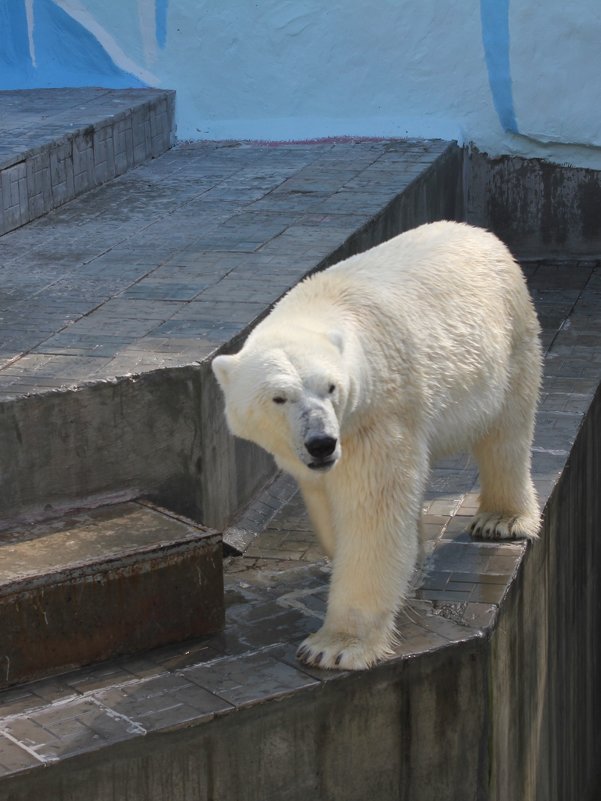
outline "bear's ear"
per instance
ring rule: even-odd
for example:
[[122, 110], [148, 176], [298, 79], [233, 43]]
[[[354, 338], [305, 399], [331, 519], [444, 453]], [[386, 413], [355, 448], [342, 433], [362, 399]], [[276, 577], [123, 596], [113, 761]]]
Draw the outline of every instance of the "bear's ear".
[[221, 387], [224, 388], [228, 385], [231, 374], [237, 360], [237, 356], [225, 355], [219, 355], [213, 359], [211, 366], [214, 374]]
[[330, 341], [339, 351], [342, 354], [344, 350], [344, 339], [342, 333], [338, 330], [335, 329], [328, 332], [328, 338]]

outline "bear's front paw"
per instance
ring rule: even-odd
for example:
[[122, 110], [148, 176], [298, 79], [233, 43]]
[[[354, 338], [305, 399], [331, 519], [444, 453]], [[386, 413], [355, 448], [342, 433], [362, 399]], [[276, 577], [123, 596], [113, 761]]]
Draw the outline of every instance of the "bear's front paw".
[[472, 537], [493, 540], [524, 539], [522, 538], [532, 539], [538, 537], [539, 517], [518, 515], [509, 517], [488, 512], [482, 512], [475, 515], [469, 526], [468, 530]]
[[391, 651], [385, 636], [379, 644], [367, 643], [352, 635], [342, 632], [328, 631], [323, 628], [304, 640], [297, 652], [297, 658], [306, 665], [327, 669], [352, 670], [361, 670], [367, 668]]

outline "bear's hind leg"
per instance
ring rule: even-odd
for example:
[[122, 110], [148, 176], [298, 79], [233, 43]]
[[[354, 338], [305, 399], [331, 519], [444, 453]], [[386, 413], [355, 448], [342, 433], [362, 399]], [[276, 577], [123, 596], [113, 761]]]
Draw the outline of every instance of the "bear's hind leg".
[[480, 473], [480, 496], [479, 509], [468, 528], [472, 536], [488, 539], [536, 538], [539, 527], [539, 511], [531, 475], [531, 450], [540, 380], [540, 347], [536, 338], [525, 342], [514, 361], [514, 368], [502, 410], [495, 422], [484, 437], [475, 444], [473, 451]]

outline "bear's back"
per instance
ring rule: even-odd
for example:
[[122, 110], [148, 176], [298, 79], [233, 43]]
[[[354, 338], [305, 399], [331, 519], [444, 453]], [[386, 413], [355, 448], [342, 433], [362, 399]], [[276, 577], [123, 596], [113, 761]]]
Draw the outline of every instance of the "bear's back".
[[424, 225], [399, 235], [367, 251], [351, 257], [303, 281], [283, 299], [282, 310], [316, 310], [329, 304], [350, 310], [354, 316], [391, 316], [411, 328], [416, 327], [416, 334], [425, 327], [430, 329], [456, 327], [478, 328], [484, 326], [517, 327], [519, 333], [524, 326], [537, 325], [535, 316], [522, 273], [504, 244], [494, 235], [484, 230], [461, 223], [443, 221]]

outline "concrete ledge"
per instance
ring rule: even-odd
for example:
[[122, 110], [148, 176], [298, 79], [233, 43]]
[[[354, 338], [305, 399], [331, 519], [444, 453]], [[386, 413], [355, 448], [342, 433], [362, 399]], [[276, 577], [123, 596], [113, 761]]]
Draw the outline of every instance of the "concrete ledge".
[[[248, 332], [280, 296], [306, 274], [340, 260], [422, 221], [461, 216], [461, 150], [448, 142], [383, 142], [227, 148], [212, 144], [178, 148], [58, 213], [6, 236], [9, 254], [14, 248], [15, 292], [22, 292], [22, 249], [34, 244], [34, 259], [42, 241], [42, 284], [32, 300], [6, 300], [4, 362], [0, 369], [0, 440], [7, 444], [0, 452], [0, 518], [36, 514], [42, 507], [86, 503], [86, 498], [121, 490], [135, 491], [211, 527], [222, 530], [275, 472], [271, 457], [229, 437], [223, 416], [222, 398], [208, 365], [215, 352], [236, 349]], [[48, 247], [54, 250], [59, 278], [45, 288]], [[130, 203], [131, 209], [120, 227], [114, 226], [115, 207]], [[91, 242], [99, 256], [84, 255]], [[38, 313], [35, 325], [28, 326], [27, 316]], [[74, 231], [82, 243], [70, 241]]]
[[[487, 696], [483, 640], [475, 640], [431, 655], [356, 676], [321, 682], [275, 662], [268, 652], [245, 665], [278, 679], [279, 690], [258, 705], [240, 704], [232, 715], [238, 673], [219, 687], [220, 696], [209, 702], [196, 682], [204, 680], [197, 669], [182, 670], [178, 677], [164, 678], [147, 691], [158, 693], [176, 689], [181, 700], [188, 699], [205, 708], [205, 725], [173, 727], [168, 713], [144, 716], [145, 735], [136, 737], [126, 715], [139, 715], [145, 703], [143, 695], [98, 693], [99, 703], [110, 700], [113, 709], [120, 709], [119, 717], [108, 718], [103, 708], [83, 699], [62, 708], [63, 728], [73, 719], [71, 746], [45, 734], [45, 746], [39, 747], [40, 726], [49, 725], [54, 730], [57, 722], [34, 716], [29, 731], [35, 753], [49, 757], [44, 767], [24, 764], [21, 777], [2, 781], [1, 789], [11, 801], [33, 801], [40, 792], [58, 801], [66, 798], [106, 801], [127, 791], [130, 799], [224, 799], [242, 801], [273, 799], [308, 799], [356, 801], [406, 798], [457, 801], [481, 797], [486, 781], [486, 741], [478, 739], [483, 726], [482, 706], [473, 700]], [[94, 730], [119, 735], [119, 743], [94, 754]], [[2, 722], [2, 729], [18, 739], [27, 733], [16, 719]], [[89, 753], [77, 753], [85, 738]]]
[[151, 89], [131, 90], [92, 89], [51, 89], [8, 91], [0, 92], [0, 117], [3, 121], [0, 136], [0, 236], [43, 215], [91, 189], [164, 152], [174, 144], [174, 130], [175, 92]]
[[525, 159], [515, 156], [505, 156], [492, 158], [472, 147], [465, 153], [466, 220], [475, 225], [493, 230], [519, 258], [552, 258], [569, 260], [601, 257], [601, 171], [554, 164], [540, 159]]
[[597, 799], [601, 788], [599, 757], [601, 750], [601, 699], [598, 667], [601, 661], [601, 544], [599, 537], [601, 519], [601, 388], [584, 419], [562, 475], [547, 505], [540, 541], [530, 548], [503, 604], [490, 643], [490, 709], [488, 735], [491, 756], [489, 800], [532, 799], [539, 801], [562, 801], [566, 799]]

